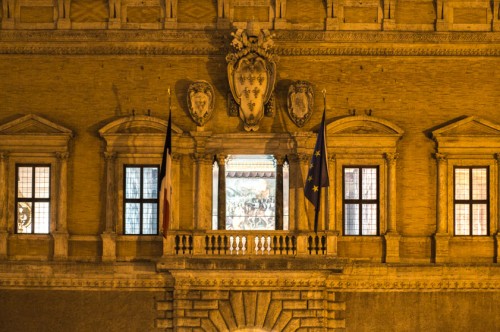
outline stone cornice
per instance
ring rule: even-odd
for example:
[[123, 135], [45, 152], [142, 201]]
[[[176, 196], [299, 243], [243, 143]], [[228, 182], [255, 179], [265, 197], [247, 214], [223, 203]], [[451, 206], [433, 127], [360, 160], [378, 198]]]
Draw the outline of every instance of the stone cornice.
[[[162, 30], [117, 31], [103, 30], [45, 30], [41, 31], [27, 30], [0, 30], [0, 54], [83, 55], [212, 55], [224, 56], [229, 52], [230, 31]], [[436, 32], [334, 31], [275, 31], [276, 53], [282, 56], [337, 56], [341, 55], [352, 56], [358, 55], [367, 56], [500, 56], [500, 32]]]

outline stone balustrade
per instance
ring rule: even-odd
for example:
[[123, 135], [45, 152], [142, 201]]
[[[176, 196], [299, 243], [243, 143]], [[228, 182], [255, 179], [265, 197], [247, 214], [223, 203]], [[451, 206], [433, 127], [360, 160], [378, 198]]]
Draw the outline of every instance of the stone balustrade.
[[310, 232], [280, 231], [242, 231], [173, 231], [169, 232], [165, 241], [166, 249], [164, 252], [166, 256], [204, 256], [208, 257], [219, 256], [321, 256], [326, 256], [337, 257], [337, 233], [330, 231], [314, 233]]

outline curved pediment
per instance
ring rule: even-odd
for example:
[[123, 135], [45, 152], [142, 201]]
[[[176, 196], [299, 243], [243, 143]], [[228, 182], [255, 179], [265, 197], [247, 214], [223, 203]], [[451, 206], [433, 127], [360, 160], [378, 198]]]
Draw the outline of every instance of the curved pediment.
[[390, 135], [399, 137], [403, 135], [404, 131], [396, 125], [386, 120], [370, 116], [350, 116], [334, 121], [327, 125], [326, 130], [328, 136], [346, 135], [349, 136], [365, 135], [374, 136], [385, 136]]
[[[111, 134], [160, 134], [165, 134], [166, 130], [168, 124], [166, 120], [150, 116], [142, 115], [136, 115], [132, 116], [120, 118], [106, 125], [98, 131], [102, 137]], [[182, 130], [172, 123], [172, 132], [181, 134]]]
[[370, 116], [351, 116], [342, 118], [329, 123], [326, 128], [328, 144], [329, 148], [333, 148], [332, 152], [339, 153], [388, 153], [395, 152], [397, 142], [402, 136], [404, 132], [400, 127], [386, 120]]

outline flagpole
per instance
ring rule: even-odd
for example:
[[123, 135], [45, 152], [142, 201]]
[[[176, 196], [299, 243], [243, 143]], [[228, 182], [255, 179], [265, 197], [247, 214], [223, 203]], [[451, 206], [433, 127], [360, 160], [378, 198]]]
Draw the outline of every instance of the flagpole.
[[[321, 194], [322, 188], [321, 184], [320, 184], [318, 192], [318, 203], [316, 207], [315, 208], [314, 231], [316, 234], [318, 230], [318, 225], [319, 213], [321, 205]], [[323, 89], [322, 91], [324, 102], [324, 110], [321, 123], [321, 128], [319, 129], [323, 131], [324, 132], [318, 134], [322, 137], [323, 141], [325, 139], [324, 130], [325, 117], [326, 109], [326, 89]], [[320, 153], [323, 158], [325, 152], [324, 149], [326, 142], [323, 142]], [[319, 173], [321, 177], [322, 171], [323, 164], [321, 161], [319, 164]]]

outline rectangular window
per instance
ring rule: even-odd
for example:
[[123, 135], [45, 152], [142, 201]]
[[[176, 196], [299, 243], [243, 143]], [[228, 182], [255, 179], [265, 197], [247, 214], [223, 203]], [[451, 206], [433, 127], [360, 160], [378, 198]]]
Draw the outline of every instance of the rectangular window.
[[343, 204], [344, 235], [378, 235], [379, 231], [378, 220], [379, 222], [379, 172], [378, 167], [347, 166], [343, 168]]
[[154, 235], [158, 234], [158, 180], [159, 166], [149, 166], [125, 165], [124, 174], [124, 233], [130, 235]]
[[488, 235], [489, 205], [489, 188], [488, 183], [489, 171], [488, 167], [454, 167], [454, 219], [455, 235]]
[[16, 233], [45, 234], [49, 234], [50, 210], [50, 166], [46, 165], [16, 165], [16, 207], [17, 211], [16, 216]]

